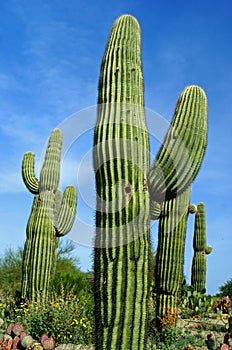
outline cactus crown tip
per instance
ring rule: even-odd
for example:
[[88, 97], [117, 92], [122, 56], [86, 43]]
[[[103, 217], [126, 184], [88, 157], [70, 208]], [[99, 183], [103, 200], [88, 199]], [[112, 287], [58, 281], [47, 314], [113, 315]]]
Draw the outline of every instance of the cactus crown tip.
[[135, 23], [140, 29], [140, 25], [136, 17], [131, 14], [123, 14], [121, 15], [116, 19], [116, 23], [126, 20], [128, 20], [128, 19]]

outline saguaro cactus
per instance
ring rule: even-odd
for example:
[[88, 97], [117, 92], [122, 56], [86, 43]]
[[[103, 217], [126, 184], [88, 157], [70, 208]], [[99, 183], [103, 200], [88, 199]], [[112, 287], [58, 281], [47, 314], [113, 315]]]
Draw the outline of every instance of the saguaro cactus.
[[71, 228], [75, 218], [77, 197], [76, 188], [71, 185], [66, 188], [63, 195], [58, 188], [60, 173], [60, 157], [62, 142], [62, 133], [60, 129], [54, 129], [51, 133], [46, 152], [45, 159], [41, 171], [39, 181], [34, 174], [34, 154], [30, 152], [25, 153], [22, 164], [22, 174], [24, 182], [30, 192], [35, 195], [30, 216], [28, 222], [26, 230], [26, 240], [24, 248], [22, 279], [22, 298], [27, 297], [32, 300], [36, 299], [38, 295], [42, 293], [46, 298], [55, 267], [56, 259], [56, 251], [59, 237], [63, 236], [68, 233]]
[[197, 207], [197, 212], [195, 218], [195, 223], [193, 243], [194, 254], [193, 259], [192, 265], [191, 284], [193, 289], [201, 293], [205, 293], [206, 273], [206, 255], [211, 253], [213, 247], [209, 246], [206, 246], [206, 230], [205, 211], [205, 207], [204, 203], [200, 202]]
[[[144, 115], [144, 97], [140, 50], [140, 28], [136, 19], [129, 15], [123, 15], [115, 21], [110, 34], [102, 62], [99, 82], [98, 115], [94, 138], [94, 150], [93, 154], [97, 193], [96, 234], [94, 257], [95, 283], [96, 345], [98, 350], [105, 349], [144, 349], [145, 341], [148, 287], [149, 249], [149, 220], [160, 218], [160, 240], [159, 247], [163, 270], [159, 274], [159, 292], [164, 295], [170, 291], [175, 296], [182, 275], [185, 229], [188, 210], [190, 186], [197, 174], [205, 151], [207, 140], [207, 102], [204, 90], [195, 85], [186, 87], [179, 97], [172, 122], [161, 148], [150, 170], [149, 167], [149, 144]], [[160, 296], [162, 310], [166, 305], [174, 305], [172, 299]], [[171, 276], [172, 262], [176, 268], [176, 281]], [[169, 237], [165, 236], [167, 230], [172, 232]], [[164, 276], [168, 280], [162, 285]]]
[[204, 154], [207, 142], [207, 100], [204, 92], [199, 86], [188, 86], [183, 90], [178, 99], [172, 121], [163, 143], [153, 164], [149, 172], [149, 191], [152, 199], [151, 203], [156, 203], [164, 200], [160, 216], [158, 238], [157, 259], [158, 263], [156, 267], [155, 276], [157, 291], [157, 316], [161, 317], [169, 311], [176, 312], [175, 304], [176, 296], [180, 286], [183, 275], [184, 253], [187, 213], [193, 211], [193, 206], [188, 207], [190, 196], [190, 185], [196, 176], [201, 164]]
[[149, 241], [149, 198], [146, 182], [146, 176], [149, 166], [149, 146], [143, 108], [143, 81], [140, 52], [140, 28], [136, 19], [128, 14], [117, 19], [113, 26], [102, 62], [99, 84], [98, 115], [94, 138], [94, 166], [96, 177], [97, 197], [96, 228], [95, 255], [94, 259], [95, 269], [95, 293], [96, 349], [102, 349], [144, 349], [145, 341], [148, 287]]

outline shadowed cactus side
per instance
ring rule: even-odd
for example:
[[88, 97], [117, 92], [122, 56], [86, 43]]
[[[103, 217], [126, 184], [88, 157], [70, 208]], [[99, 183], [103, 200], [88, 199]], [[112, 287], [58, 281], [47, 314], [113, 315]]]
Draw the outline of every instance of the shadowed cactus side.
[[21, 293], [23, 298], [28, 298], [31, 300], [35, 300], [39, 294], [47, 295], [56, 265], [56, 251], [59, 237], [63, 236], [68, 233], [71, 228], [75, 218], [77, 197], [76, 188], [71, 185], [66, 188], [63, 195], [58, 188], [60, 173], [60, 156], [62, 144], [62, 133], [60, 129], [54, 129], [51, 133], [49, 140], [43, 165], [41, 171], [39, 181], [34, 174], [34, 154], [30, 152], [25, 153], [22, 164], [22, 176], [25, 184], [31, 193], [35, 194], [30, 216], [28, 222], [26, 230], [26, 240], [24, 248], [22, 271], [22, 288]]
[[197, 207], [197, 210], [195, 218], [195, 223], [193, 243], [194, 253], [192, 265], [191, 284], [193, 289], [201, 293], [205, 293], [206, 289], [205, 290], [206, 276], [206, 255], [211, 253], [213, 247], [209, 246], [206, 246], [206, 228], [205, 211], [205, 207], [204, 203], [200, 202]]

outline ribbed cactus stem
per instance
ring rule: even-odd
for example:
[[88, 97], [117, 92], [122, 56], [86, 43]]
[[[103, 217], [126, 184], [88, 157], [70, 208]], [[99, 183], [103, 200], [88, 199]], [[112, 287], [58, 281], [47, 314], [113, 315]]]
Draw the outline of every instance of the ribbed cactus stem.
[[184, 252], [186, 232], [186, 226], [188, 214], [188, 209], [190, 194], [190, 187], [176, 198], [164, 202], [161, 212], [159, 221], [158, 242], [155, 273], [155, 280], [157, 292], [157, 308], [156, 312], [157, 316], [162, 317], [168, 313], [172, 313], [176, 312], [176, 302], [177, 294], [182, 283], [183, 277]]
[[37, 178], [35, 177], [34, 172], [34, 155], [32, 152], [29, 152], [25, 153], [22, 164], [22, 172], [23, 180], [25, 184], [31, 193], [36, 194], [40, 193], [39, 192], [39, 182]]
[[172, 121], [164, 140], [163, 144], [159, 151], [155, 160], [149, 172], [148, 180], [150, 195], [153, 200], [160, 202], [175, 197], [184, 191], [192, 182], [195, 178], [199, 169], [204, 155], [207, 142], [207, 100], [204, 90], [198, 86], [193, 85], [185, 88], [179, 96]]
[[140, 28], [136, 19], [129, 15], [123, 15], [117, 19], [112, 28], [102, 62], [99, 82], [98, 115], [94, 138], [94, 167], [96, 176], [97, 200], [95, 253], [94, 259], [95, 275], [95, 296], [96, 348], [100, 350], [137, 349], [141, 350], [145, 348], [148, 289], [149, 239], [149, 196], [146, 183], [146, 176], [149, 166], [149, 152], [148, 139], [143, 108], [143, 81], [140, 52]]
[[26, 240], [24, 248], [22, 282], [22, 298], [27, 297], [32, 300], [36, 300], [39, 295], [47, 296], [55, 268], [56, 260], [56, 250], [58, 243], [58, 237], [65, 235], [71, 228], [75, 217], [77, 196], [75, 187], [71, 185], [65, 189], [63, 197], [61, 192], [58, 188], [60, 172], [60, 157], [62, 142], [62, 133], [60, 129], [54, 129], [51, 133], [38, 184], [34, 175], [34, 154], [28, 151], [24, 156], [22, 167], [22, 174], [26, 185], [32, 193], [35, 193], [34, 201], [26, 230]]
[[192, 265], [191, 284], [193, 289], [201, 293], [205, 293], [206, 289], [205, 290], [206, 278], [206, 254], [210, 254], [212, 250], [212, 246], [206, 246], [206, 224], [205, 211], [205, 207], [204, 203], [200, 202], [197, 207], [197, 210], [195, 218], [194, 236], [193, 241], [193, 245], [194, 253]]

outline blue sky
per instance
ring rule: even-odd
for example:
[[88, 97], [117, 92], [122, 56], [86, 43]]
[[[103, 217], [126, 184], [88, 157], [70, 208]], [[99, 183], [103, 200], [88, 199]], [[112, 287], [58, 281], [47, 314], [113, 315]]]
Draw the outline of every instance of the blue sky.
[[[205, 202], [207, 213], [207, 243], [213, 246], [213, 252], [207, 259], [207, 292], [213, 294], [218, 291], [218, 287], [231, 278], [232, 262], [231, 257], [232, 237], [231, 232], [232, 215], [231, 160], [232, 71], [231, 67], [232, 57], [232, 24], [231, 20], [232, 4], [231, 0], [214, 1], [209, 0], [181, 1], [145, 1], [132, 0], [122, 1], [34, 0], [1, 0], [0, 5], [0, 135], [1, 148], [0, 189], [0, 254], [4, 252], [6, 248], [22, 246], [25, 240], [25, 229], [33, 199], [21, 180], [21, 163], [24, 152], [31, 150], [36, 154], [36, 170], [38, 175], [41, 155], [51, 130], [58, 125], [64, 125], [71, 115], [75, 114], [77, 128], [84, 124], [85, 112], [79, 112], [95, 105], [97, 100], [97, 89], [100, 65], [105, 46], [111, 26], [116, 18], [123, 13], [133, 14], [139, 20], [142, 31], [142, 54], [145, 85], [145, 101], [146, 107], [162, 115], [167, 121], [171, 120], [177, 98], [182, 89], [189, 84], [199, 84], [206, 90], [209, 106], [209, 125], [208, 146], [202, 166], [192, 188], [191, 203]], [[94, 186], [85, 180], [92, 176], [89, 156], [92, 144], [92, 125], [85, 127], [85, 133], [73, 144], [62, 165], [61, 189], [71, 182], [77, 183], [79, 193], [78, 210], [78, 219], [92, 227], [94, 223], [94, 211], [85, 199], [85, 190], [89, 201], [94, 202]], [[80, 260], [82, 269], [86, 270], [91, 268], [92, 260], [91, 248], [80, 239], [76, 238], [81, 244], [77, 244], [75, 251]], [[192, 251], [193, 217], [189, 218], [186, 244], [185, 273], [190, 278]], [[85, 237], [84, 227], [75, 224], [72, 237]], [[155, 245], [157, 239], [156, 226], [152, 228], [152, 239]], [[154, 146], [151, 152], [155, 154], [159, 150]], [[82, 177], [77, 175], [80, 164]], [[91, 113], [95, 111], [93, 106]]]

